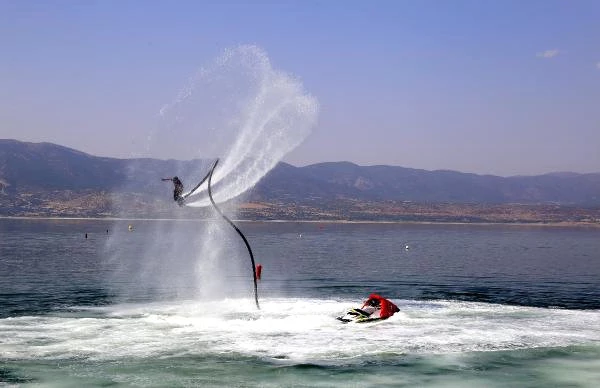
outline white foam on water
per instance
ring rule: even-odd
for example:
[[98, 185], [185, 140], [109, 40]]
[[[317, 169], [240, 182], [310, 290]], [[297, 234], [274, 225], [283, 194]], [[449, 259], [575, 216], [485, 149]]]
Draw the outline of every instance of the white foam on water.
[[430, 302], [396, 301], [402, 311], [387, 320], [369, 324], [344, 324], [334, 319], [348, 308], [356, 306], [360, 301], [342, 300], [284, 299], [265, 299], [261, 301], [261, 310], [256, 310], [250, 299], [229, 299], [220, 301], [202, 302], [195, 301], [114, 306], [84, 310], [77, 315], [37, 316], [0, 319], [0, 358], [5, 360], [58, 359], [77, 359], [106, 360], [127, 358], [168, 357], [179, 355], [239, 355], [254, 356], [278, 362], [305, 362], [331, 364], [350, 363], [364, 356], [420, 354], [457, 354], [475, 351], [490, 351], [600, 344], [600, 311], [582, 311], [534, 308], [464, 302]]

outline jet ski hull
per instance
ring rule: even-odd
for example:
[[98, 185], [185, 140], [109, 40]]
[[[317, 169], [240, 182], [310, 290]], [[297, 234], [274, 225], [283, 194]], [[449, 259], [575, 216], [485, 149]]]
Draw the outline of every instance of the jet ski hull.
[[348, 323], [352, 322], [357, 323], [363, 323], [379, 321], [385, 319], [379, 317], [379, 310], [375, 310], [374, 312], [369, 312], [359, 308], [351, 308], [342, 316], [336, 317], [336, 319], [344, 323]]

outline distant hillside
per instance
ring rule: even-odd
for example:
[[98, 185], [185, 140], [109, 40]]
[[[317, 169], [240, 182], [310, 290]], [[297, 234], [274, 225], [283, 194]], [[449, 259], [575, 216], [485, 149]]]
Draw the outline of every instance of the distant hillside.
[[86, 190], [149, 193], [163, 193], [168, 185], [160, 181], [160, 177], [169, 177], [177, 174], [189, 177], [205, 172], [207, 163], [200, 160], [184, 161], [151, 159], [145, 158], [135, 159], [120, 159], [94, 156], [69, 148], [49, 143], [32, 143], [0, 139], [0, 184], [6, 194], [29, 191], [72, 190], [70, 191]]
[[430, 171], [390, 166], [360, 166], [347, 162], [318, 163], [304, 167], [295, 167], [281, 163], [262, 180], [253, 192], [261, 198], [272, 200], [285, 198], [303, 203], [308, 200], [344, 198], [373, 201], [408, 201], [424, 203], [487, 203], [491, 204], [514, 203], [534, 204], [549, 203], [568, 205], [594, 206], [600, 204], [600, 173], [588, 174], [564, 173], [533, 176], [504, 177], [463, 173], [452, 171]]
[[[422, 203], [553, 204], [587, 206], [600, 206], [600, 173], [590, 174], [562, 173], [533, 176], [503, 177], [462, 173], [453, 171], [430, 171], [390, 166], [360, 166], [346, 162], [334, 162], [297, 167], [281, 162], [252, 189], [245, 199], [252, 201], [295, 204], [317, 204], [339, 200], [376, 201], [408, 201]], [[209, 160], [196, 160], [188, 161], [145, 159], [120, 159], [95, 156], [51, 143], [30, 143], [11, 140], [0, 140], [0, 194], [5, 196], [3, 204], [9, 203], [5, 198], [29, 192], [44, 192], [59, 191], [82, 192], [138, 193], [150, 197], [163, 198], [169, 195], [170, 187], [158, 178], [167, 176], [180, 175], [188, 185], [198, 180], [208, 169]]]

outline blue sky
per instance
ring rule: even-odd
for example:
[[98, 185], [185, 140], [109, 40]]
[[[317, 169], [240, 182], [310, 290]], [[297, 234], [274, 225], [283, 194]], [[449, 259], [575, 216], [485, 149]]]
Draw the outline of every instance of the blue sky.
[[363, 165], [385, 164], [427, 169], [447, 169], [484, 174], [527, 175], [557, 171], [600, 172], [600, 1], [267, 1], [251, 2], [209, 1], [36, 1], [0, 0], [0, 137], [28, 141], [50, 141], [101, 156], [128, 157], [139, 154], [147, 129], [156, 126], [158, 110], [172, 99], [195, 71], [227, 48], [241, 44], [255, 44], [265, 49], [274, 67], [297, 76], [320, 104], [319, 120], [310, 137], [284, 160], [298, 166], [325, 161], [350, 161]]

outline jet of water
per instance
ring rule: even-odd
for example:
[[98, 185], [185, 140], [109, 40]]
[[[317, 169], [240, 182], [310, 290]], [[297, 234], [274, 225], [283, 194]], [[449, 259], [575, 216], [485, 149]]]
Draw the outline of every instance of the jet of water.
[[[289, 152], [299, 145], [309, 134], [317, 120], [318, 106], [316, 99], [305, 92], [301, 83], [297, 78], [273, 68], [266, 52], [255, 46], [239, 46], [225, 51], [221, 56], [199, 70], [187, 83], [174, 100], [161, 109], [159, 125], [149, 133], [146, 152], [151, 156], [171, 159], [173, 171], [166, 174], [181, 176], [189, 190], [207, 174], [217, 157], [220, 161], [212, 177], [212, 195], [215, 202], [222, 202], [240, 195], [253, 186]], [[252, 283], [252, 272], [247, 272], [247, 258], [238, 238], [219, 220], [197, 221], [193, 224], [163, 221], [140, 224], [132, 234], [115, 234], [108, 244], [109, 267], [113, 269], [115, 287], [120, 287], [119, 278], [135, 278], [145, 297], [179, 297], [212, 298], [238, 295], [247, 291]], [[206, 182], [186, 198], [186, 205], [198, 207], [210, 206]], [[156, 171], [141, 171], [134, 162], [131, 168], [133, 176], [149, 174], [148, 179], [160, 179]], [[124, 260], [123, 250], [129, 249], [133, 240], [138, 244], [132, 260]], [[172, 210], [175, 217], [185, 211], [173, 203]]]
[[[316, 122], [319, 108], [317, 100], [304, 91], [302, 83], [297, 78], [273, 68], [267, 55], [261, 48], [251, 45], [243, 45], [226, 51], [211, 64], [200, 69], [182, 90], [172, 103], [165, 105], [159, 112], [169, 133], [183, 133], [182, 137], [172, 136], [190, 145], [195, 141], [202, 146], [197, 152], [214, 153], [222, 160], [213, 177], [213, 197], [219, 203], [238, 196], [252, 187], [276, 165], [288, 153], [298, 146], [310, 133]], [[207, 192], [204, 184], [193, 192], [187, 202], [188, 206], [203, 207], [211, 204], [205, 195], [198, 195]]]

